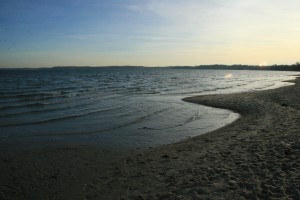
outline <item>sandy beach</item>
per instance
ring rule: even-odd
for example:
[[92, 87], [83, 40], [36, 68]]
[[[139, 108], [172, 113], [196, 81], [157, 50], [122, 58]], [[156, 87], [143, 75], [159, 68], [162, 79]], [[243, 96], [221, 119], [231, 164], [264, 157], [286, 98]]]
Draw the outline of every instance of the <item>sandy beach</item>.
[[184, 101], [220, 108], [229, 109], [242, 115], [237, 121], [222, 128], [209, 133], [185, 140], [181, 142], [152, 149], [120, 149], [116, 148], [104, 149], [100, 147], [87, 145], [57, 146], [24, 151], [1, 152], [0, 167], [0, 176], [1, 182], [0, 199], [300, 199], [300, 77], [294, 81], [296, 85], [272, 90], [232, 94], [202, 96], [185, 98]]

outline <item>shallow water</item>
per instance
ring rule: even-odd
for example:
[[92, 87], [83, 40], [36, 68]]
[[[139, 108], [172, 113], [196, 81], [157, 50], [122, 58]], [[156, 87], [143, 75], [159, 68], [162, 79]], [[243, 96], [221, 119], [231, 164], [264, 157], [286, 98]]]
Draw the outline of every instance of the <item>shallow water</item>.
[[46, 69], [24, 70], [0, 70], [0, 144], [4, 146], [70, 143], [76, 142], [83, 143], [96, 143], [102, 145], [119, 145], [139, 147], [154, 146], [175, 142], [186, 138], [204, 133], [220, 127], [235, 120], [239, 115], [226, 110], [216, 109], [184, 102], [180, 99], [188, 96], [217, 93], [228, 93], [276, 88], [290, 84], [282, 81], [293, 79], [294, 72], [258, 71], [240, 71], [150, 68], [82, 68], [80, 69]]

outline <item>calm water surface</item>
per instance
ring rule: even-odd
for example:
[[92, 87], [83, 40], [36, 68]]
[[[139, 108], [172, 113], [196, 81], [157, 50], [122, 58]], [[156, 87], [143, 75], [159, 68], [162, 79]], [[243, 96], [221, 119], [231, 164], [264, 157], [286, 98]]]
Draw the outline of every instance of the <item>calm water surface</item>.
[[193, 69], [129, 68], [120, 69], [108, 68], [87, 68], [85, 69], [47, 69], [25, 70], [0, 70], [0, 145], [3, 147], [68, 143], [95, 143], [101, 145], [119, 145], [137, 147], [147, 147], [170, 143], [207, 132], [220, 127], [235, 120], [239, 116], [227, 110], [216, 109], [184, 102], [180, 99], [188, 96], [218, 93], [230, 93], [244, 91], [268, 89], [284, 86], [290, 84], [282, 81], [293, 79], [294, 72], [256, 71], [197, 70]]

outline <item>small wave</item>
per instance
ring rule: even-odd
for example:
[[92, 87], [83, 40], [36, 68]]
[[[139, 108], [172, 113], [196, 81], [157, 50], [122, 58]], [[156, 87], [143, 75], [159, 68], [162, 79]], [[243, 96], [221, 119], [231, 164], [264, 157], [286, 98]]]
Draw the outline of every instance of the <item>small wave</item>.
[[241, 87], [242, 86], [246, 86], [248, 84], [238, 84], [235, 86]]
[[156, 130], [157, 131], [166, 130], [178, 127], [183, 126], [183, 123], [179, 124], [173, 126], [170, 126], [162, 128], [158, 128], [146, 127], [139, 128], [141, 131], [141, 129], [146, 130]]
[[39, 102], [35, 103], [27, 104], [20, 105], [16, 105], [6, 106], [0, 107], [0, 110], [5, 110], [15, 108], [31, 107], [42, 107], [53, 104], [58, 104], [61, 102]]
[[51, 112], [60, 110], [64, 110], [66, 108], [54, 108], [52, 109], [38, 110], [34, 110], [22, 112], [12, 113], [1, 115], [0, 116], [1, 118], [10, 117], [18, 116], [23, 115], [34, 114], [38, 113]]
[[141, 128], [138, 129], [142, 130], [154, 130], [158, 131], [162, 130], [166, 130], [178, 127], [183, 126], [188, 123], [184, 122], [182, 123], [171, 126], [163, 127], [164, 128], [159, 128], [147, 127], [145, 126]]
[[206, 92], [204, 93], [209, 92], [213, 92], [221, 90], [230, 89], [234, 87], [230, 86], [225, 86], [227, 87], [223, 87], [209, 88], [204, 88], [201, 90], [193, 90], [186, 92], [181, 92], [165, 93], [159, 93], [162, 95], [187, 95], [200, 94]]
[[133, 125], [143, 122], [145, 120], [150, 117], [166, 111], [167, 110], [171, 108], [164, 108], [166, 109], [159, 110], [143, 116], [138, 118], [138, 119], [135, 120], [128, 123], [125, 123], [114, 127], [101, 130], [94, 132], [92, 133], [98, 133], [110, 131], [115, 130], [121, 128], [127, 127]]
[[74, 115], [67, 116], [54, 118], [50, 119], [42, 120], [43, 121], [28, 122], [20, 123], [8, 124], [0, 125], [0, 127], [5, 127], [20, 126], [27, 125], [42, 124], [52, 122], [66, 120], [82, 117], [94, 114], [102, 113], [106, 112], [110, 112], [116, 110], [118, 110], [122, 107], [116, 107], [118, 108], [108, 109], [101, 110], [90, 112]]
[[[58, 99], [56, 101], [48, 102], [48, 104], [43, 104], [43, 102], [38, 102], [36, 106], [35, 103], [29, 104], [13, 104], [11, 103], [13, 102], [6, 102], [11, 104], [10, 105], [0, 107], [1, 112], [3, 113], [0, 113], [0, 117], [9, 117], [13, 116], [24, 115], [34, 113], [41, 113], [50, 111], [65, 110], [73, 110], [77, 108], [81, 108], [87, 106], [85, 105], [89, 105], [89, 109], [95, 109], [95, 110], [99, 107], [92, 107], [90, 106], [95, 104], [100, 100], [97, 98], [86, 97], [84, 98], [77, 99], [76, 100]], [[18, 102], [14, 101], [13, 103], [19, 103], [21, 102]], [[26, 110], [27, 111], [21, 111], [25, 109], [22, 108], [26, 108]], [[72, 103], [76, 103], [75, 105]], [[30, 110], [27, 109], [28, 108], [30, 108]], [[20, 101], [23, 103], [25, 102]], [[6, 113], [3, 112], [5, 111]]]
[[138, 129], [147, 130], [158, 130], [156, 131], [162, 130], [166, 130], [175, 128], [187, 125], [188, 124], [197, 120], [201, 119], [203, 116], [199, 110], [197, 113], [196, 113], [192, 116], [183, 122], [172, 126], [169, 126], [161, 128], [146, 127], [146, 126]]
[[185, 121], [185, 122], [182, 123], [185, 124], [192, 122], [196, 120], [198, 120], [203, 117], [203, 116], [199, 110], [197, 113], [196, 113]]
[[21, 94], [18, 92], [17, 94], [9, 95], [1, 95], [1, 99], [19, 99], [20, 101], [23, 100], [23, 101], [27, 99], [30, 100], [42, 100], [57, 97], [58, 97], [62, 96], [68, 93], [62, 91], [60, 92], [39, 92], [33, 93]]
[[72, 91], [77, 89], [79, 88], [74, 86], [71, 86], [67, 87], [61, 87], [53, 88], [52, 91], [66, 91], [71, 90]]

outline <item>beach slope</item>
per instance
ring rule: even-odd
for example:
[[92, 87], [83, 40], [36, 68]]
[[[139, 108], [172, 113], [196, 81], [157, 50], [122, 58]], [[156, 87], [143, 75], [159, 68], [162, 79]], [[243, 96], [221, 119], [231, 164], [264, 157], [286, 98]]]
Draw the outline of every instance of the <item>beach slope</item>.
[[[229, 109], [242, 115], [237, 121], [222, 128], [209, 133], [185, 140], [181, 142], [147, 150], [139, 150], [120, 156], [114, 151], [97, 150], [95, 147], [57, 148], [51, 151], [41, 150], [37, 152], [28, 151], [21, 154], [1, 154], [1, 181], [1, 198], [6, 199], [61, 199], [72, 196], [73, 199], [254, 199], [258, 198], [263, 199], [273, 198], [284, 199], [300, 199], [300, 78], [294, 81], [296, 85], [272, 90], [234, 94], [212, 95], [185, 98], [184, 101], [220, 108]], [[34, 168], [29, 163], [35, 163]], [[111, 158], [115, 161], [108, 162]]]

